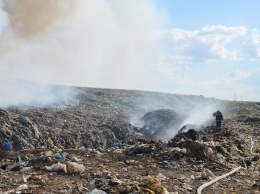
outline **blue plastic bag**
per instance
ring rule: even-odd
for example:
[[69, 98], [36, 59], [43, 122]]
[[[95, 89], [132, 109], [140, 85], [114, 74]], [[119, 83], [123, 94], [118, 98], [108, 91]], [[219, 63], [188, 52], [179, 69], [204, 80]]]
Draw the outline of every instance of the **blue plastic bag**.
[[4, 145], [5, 149], [9, 151], [12, 150], [12, 146], [10, 142], [5, 142]]

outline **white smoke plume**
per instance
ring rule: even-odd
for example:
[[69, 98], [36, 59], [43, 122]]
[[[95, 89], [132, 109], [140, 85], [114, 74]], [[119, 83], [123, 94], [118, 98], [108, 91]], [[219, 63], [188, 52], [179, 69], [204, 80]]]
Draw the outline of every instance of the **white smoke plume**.
[[[213, 117], [213, 113], [217, 111], [220, 107], [216, 103], [198, 102], [194, 101], [193, 103], [198, 105], [194, 107], [190, 107], [190, 109], [186, 111], [185, 115], [183, 122], [179, 123], [176, 128], [170, 128], [172, 129], [168, 130], [167, 135], [164, 137], [160, 137], [163, 139], [168, 140], [174, 137], [185, 125], [186, 128], [181, 132], [185, 132], [191, 129], [200, 130], [205, 128], [206, 127], [211, 125], [215, 118]], [[225, 111], [224, 108], [223, 111]]]
[[204, 106], [198, 106], [191, 110], [188, 114], [188, 116], [183, 123], [182, 123], [180, 127], [184, 126], [186, 124], [194, 125], [198, 126], [198, 127], [202, 125], [206, 125], [210, 123], [211, 120], [212, 122], [213, 116], [212, 114], [218, 110], [217, 106], [215, 105], [206, 104], [205, 102]]
[[[162, 121], [162, 126], [166, 127], [167, 131], [163, 131], [163, 127], [155, 128], [159, 131], [156, 138], [163, 140], [168, 140], [172, 138], [182, 129], [182, 133], [188, 131], [189, 129], [202, 130], [210, 126], [215, 125], [213, 113], [220, 110], [225, 118], [229, 113], [229, 108], [220, 100], [213, 98], [207, 98], [203, 96], [187, 95], [176, 95], [159, 93], [153, 92], [145, 98], [138, 98], [138, 104], [142, 111], [137, 114], [131, 115], [130, 123], [134, 126], [139, 128], [143, 128], [147, 124], [142, 121], [142, 119], [148, 112], [152, 112], [160, 110], [162, 112], [155, 117], [150, 117], [148, 122], [157, 122], [156, 119]], [[166, 110], [169, 109], [175, 112], [171, 122], [171, 126], [167, 125], [169, 121], [169, 117], [164, 118], [164, 120], [159, 117], [163, 115], [164, 110]], [[160, 133], [162, 129], [163, 133]]]
[[[0, 80], [1, 84], [0, 97], [0, 106], [6, 104], [8, 100], [13, 104], [17, 104], [21, 103], [26, 99], [42, 98], [34, 94], [44, 94], [46, 97], [51, 89], [41, 88], [40, 93], [38, 86], [36, 93], [34, 87], [29, 88], [27, 84], [17, 84], [22, 80], [37, 83], [44, 83], [92, 87], [124, 88], [125, 89], [144, 89], [149, 90], [151, 84], [146, 80], [153, 80], [152, 76], [155, 65], [158, 61], [160, 56], [160, 46], [155, 37], [157, 31], [161, 26], [163, 22], [163, 18], [153, 5], [153, 1], [145, 0], [110, 0], [0, 0]], [[10, 94], [13, 100], [10, 101]]]

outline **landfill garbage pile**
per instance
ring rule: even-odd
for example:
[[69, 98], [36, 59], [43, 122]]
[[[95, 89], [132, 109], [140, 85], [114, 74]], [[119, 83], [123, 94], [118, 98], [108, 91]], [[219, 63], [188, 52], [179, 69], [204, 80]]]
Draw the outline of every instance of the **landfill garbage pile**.
[[7, 111], [0, 108], [0, 148], [3, 150], [17, 150], [41, 148], [42, 147], [50, 148], [54, 146], [63, 146], [64, 148], [77, 147], [89, 147], [112, 146], [117, 141], [122, 141], [126, 139], [130, 140], [134, 133], [130, 124], [119, 120], [110, 120], [94, 114], [92, 115], [82, 115], [85, 113], [80, 111], [75, 107], [70, 107], [61, 109], [51, 108], [38, 109], [32, 108], [13, 108]]
[[[157, 137], [165, 132], [168, 126], [174, 125], [182, 118], [178, 108], [192, 106], [192, 99], [200, 100], [199, 102], [211, 103], [216, 100], [192, 96], [184, 97], [166, 94], [164, 98], [164, 102], [170, 102], [171, 106], [165, 108], [160, 100], [163, 94], [116, 90], [86, 89], [80, 89], [81, 93], [73, 103], [54, 105], [42, 107], [23, 105], [16, 107], [0, 108], [0, 141], [1, 145], [0, 166], [0, 193], [57, 193], [144, 194], [177, 194], [196, 193], [200, 186], [211, 181], [218, 180], [217, 182], [205, 188], [201, 193], [234, 193], [238, 194], [251, 193], [259, 193], [260, 162], [260, 144], [259, 140], [260, 128], [257, 119], [246, 121], [247, 118], [260, 118], [260, 108], [256, 103], [223, 102], [219, 107], [228, 107], [229, 111], [224, 112], [224, 121], [221, 129], [216, 130], [215, 122], [196, 131], [191, 125], [186, 125], [186, 129], [165, 140], [161, 140]], [[155, 134], [147, 134], [140, 128], [132, 126], [129, 121], [133, 114], [143, 119], [148, 129], [157, 126]], [[152, 110], [143, 107], [138, 110], [138, 105], [145, 96], [153, 105]], [[221, 179], [223, 175], [241, 166], [238, 171]]]
[[199, 139], [193, 140], [187, 132], [180, 133], [168, 141], [158, 141], [146, 139], [139, 139], [134, 141], [118, 144], [105, 148], [87, 148], [83, 147], [72, 149], [65, 149], [61, 147], [54, 146], [53, 148], [31, 149], [20, 151], [10, 151], [5, 153], [0, 162], [0, 189], [5, 193], [15, 193], [19, 192], [28, 193], [100, 193], [107, 194], [154, 193], [169, 194], [195, 193], [200, 186], [219, 177], [237, 167], [242, 167], [241, 170], [204, 189], [202, 193], [233, 193], [240, 194], [248, 192], [255, 193], [259, 192], [260, 149], [259, 151], [260, 144], [258, 138], [254, 135], [259, 134], [259, 128], [253, 129], [248, 125], [242, 122], [233, 121], [224, 123], [224, 127], [220, 130], [216, 131], [214, 126], [198, 132]]
[[[87, 147], [93, 148], [102, 147], [109, 147], [120, 141], [130, 141], [134, 139], [137, 133], [144, 135], [146, 138], [159, 139], [166, 134], [169, 129], [176, 126], [182, 118], [180, 113], [192, 107], [197, 103], [216, 104], [220, 104], [221, 101], [213, 99], [208, 99], [204, 97], [172, 95], [152, 92], [134, 91], [103, 89], [85, 88], [75, 88], [77, 94], [73, 99], [59, 103], [41, 106], [21, 104], [20, 106], [10, 106], [3, 108], [0, 107], [0, 146], [1, 150], [18, 150], [40, 148], [44, 147], [51, 148], [54, 146], [63, 146], [64, 148]], [[133, 126], [130, 121], [133, 115], [139, 119], [142, 123], [141, 127]], [[146, 105], [143, 102], [145, 99]]]
[[173, 110], [169, 109], [159, 109], [154, 111], [148, 112], [140, 119], [140, 123], [143, 125], [140, 130], [144, 135], [146, 138], [151, 139], [163, 139], [163, 137], [167, 136], [167, 131], [173, 129], [171, 128], [176, 128], [179, 126], [183, 119], [183, 117], [179, 114]]

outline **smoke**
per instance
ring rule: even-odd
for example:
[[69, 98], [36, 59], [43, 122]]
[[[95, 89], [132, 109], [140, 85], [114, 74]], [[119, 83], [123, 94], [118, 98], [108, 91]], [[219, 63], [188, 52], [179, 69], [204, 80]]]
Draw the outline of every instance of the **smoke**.
[[180, 123], [176, 123], [175, 127], [168, 130], [166, 136], [160, 138], [163, 139], [170, 139], [174, 137], [182, 127], [186, 126], [186, 129], [182, 132], [187, 131], [190, 129], [200, 130], [209, 125], [211, 125], [214, 118], [212, 114], [214, 112], [216, 112], [218, 106], [214, 103], [204, 102], [198, 102], [194, 101], [196, 102], [192, 102], [197, 105], [194, 107], [190, 107], [190, 110], [187, 110], [184, 117], [183, 121]]
[[73, 11], [73, 5], [72, 1], [68, 0], [63, 0], [63, 3], [60, 3], [60, 1], [47, 0], [43, 1], [27, 0], [18, 1], [20, 0], [4, 0], [2, 5], [3, 9], [8, 15], [9, 21], [12, 28], [20, 38], [25, 38], [38, 35], [43, 34], [47, 32], [67, 13]]
[[[71, 103], [72, 101], [70, 101], [73, 97], [74, 92], [72, 88], [64, 86], [58, 86], [27, 82], [23, 80], [3, 80], [5, 81], [0, 83], [1, 92], [1, 96], [0, 107], [6, 107], [12, 105], [16, 106], [20, 106], [27, 105], [40, 107], [43, 106], [54, 105], [52, 104], [59, 105], [63, 105], [67, 103]], [[6, 85], [8, 85], [8, 89], [6, 89]], [[74, 99], [73, 103], [77, 103]]]
[[203, 106], [198, 106], [193, 109], [188, 113], [188, 117], [185, 120], [181, 125], [180, 127], [184, 126], [185, 124], [194, 125], [198, 126], [207, 125], [211, 122], [213, 118], [212, 113], [215, 112], [216, 112], [217, 108], [216, 106], [208, 104], [204, 104]]
[[[0, 81], [1, 83], [0, 100], [3, 101], [8, 98], [7, 94], [15, 96], [16, 102], [20, 103], [27, 99], [32, 99], [36, 97], [33, 91], [37, 91], [26, 84], [21, 85], [17, 84], [20, 80], [24, 80], [36, 83], [45, 83], [78, 86], [110, 88], [137, 89], [151, 89], [151, 84], [148, 80], [153, 80], [153, 72], [160, 56], [160, 50], [161, 46], [156, 38], [157, 31], [163, 24], [164, 19], [155, 7], [152, 1], [145, 0], [141, 1], [137, 0], [113, 0], [109, 1], [103, 0], [46, 0], [42, 1], [30, 0], [0, 0], [0, 16], [1, 20], [0, 29]], [[43, 87], [41, 92], [37, 93], [48, 95], [50, 90]], [[18, 93], [18, 88], [20, 93], [24, 93], [26, 97], [20, 99]]]
[[[223, 102], [219, 100], [212, 98], [207, 98], [203, 96], [187, 95], [179, 95], [169, 94], [169, 95], [157, 93], [150, 93], [145, 99], [140, 96], [140, 100], [139, 105], [142, 111], [138, 114], [133, 114], [129, 122], [134, 126], [141, 128], [145, 125], [139, 120], [148, 112], [165, 109], [169, 109], [177, 113], [178, 117], [172, 117], [172, 124], [167, 126], [167, 121], [161, 124], [168, 130], [159, 133], [156, 137], [162, 140], [168, 140], [172, 138], [179, 132], [182, 127], [186, 126], [185, 132], [190, 129], [201, 130], [208, 126], [212, 125], [212, 121], [215, 119], [212, 114], [218, 110], [220, 110], [225, 118], [228, 113], [227, 108]], [[162, 131], [162, 126], [157, 129]]]

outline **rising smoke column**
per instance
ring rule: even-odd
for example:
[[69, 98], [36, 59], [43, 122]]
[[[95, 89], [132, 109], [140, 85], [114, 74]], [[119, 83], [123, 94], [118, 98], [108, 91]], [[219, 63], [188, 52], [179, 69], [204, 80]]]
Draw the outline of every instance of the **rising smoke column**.
[[[63, 88], [58, 90], [57, 94], [53, 94], [53, 86], [42, 84], [35, 84], [39, 82], [46, 81], [47, 79], [43, 80], [35, 79], [41, 74], [48, 75], [48, 71], [42, 71], [44, 67], [38, 71], [34, 71], [39, 67], [34, 62], [30, 63], [34, 57], [35, 43], [33, 43], [52, 31], [54, 26], [69, 13], [73, 11], [74, 7], [72, 1], [64, 0], [61, 4], [61, 1], [45, 0], [47, 1], [21, 0], [4, 0], [0, 2], [0, 16], [2, 20], [0, 28], [0, 59], [1, 57], [0, 70], [1, 74], [0, 83], [1, 92], [0, 97], [0, 106], [16, 105], [23, 104], [29, 104], [42, 105], [51, 103], [58, 100], [64, 100], [64, 96], [70, 94], [69, 90]], [[41, 60], [40, 54], [38, 60]]]
[[46, 0], [42, 1], [36, 0], [4, 0], [2, 4], [2, 8], [8, 15], [9, 21], [12, 28], [15, 32], [18, 37], [22, 38], [26, 38], [43, 34], [47, 32], [63, 17], [68, 13], [73, 11], [74, 5], [73, 1], [69, 0], [58, 1], [54, 0]]
[[[0, 16], [2, 21], [0, 25], [0, 71], [1, 93], [9, 93], [10, 86], [3, 83], [13, 84], [23, 80], [44, 83], [97, 87], [121, 88], [128, 89], [144, 89], [149, 90], [152, 84], [148, 81], [153, 81], [152, 74], [155, 69], [155, 65], [160, 54], [160, 46], [155, 38], [157, 30], [160, 28], [162, 19], [159, 12], [155, 8], [152, 1], [145, 0], [141, 1], [115, 0], [109, 1], [101, 0], [0, 0]], [[22, 88], [19, 84], [19, 90], [23, 89], [24, 98], [36, 98], [31, 96], [33, 87], [28, 94], [27, 88]], [[17, 85], [12, 85], [13, 93], [16, 89]], [[40, 92], [48, 95], [48, 90]], [[14, 102], [24, 101], [17, 98]]]
[[75, 7], [73, 2], [70, 0], [57, 1], [51, 0], [40, 1], [36, 0], [0, 0], [0, 10], [1, 24], [0, 28], [1, 46], [1, 55], [7, 51], [12, 52], [24, 43], [29, 39], [37, 36], [44, 35], [52, 30], [53, 27], [63, 18], [70, 13], [72, 13]]

